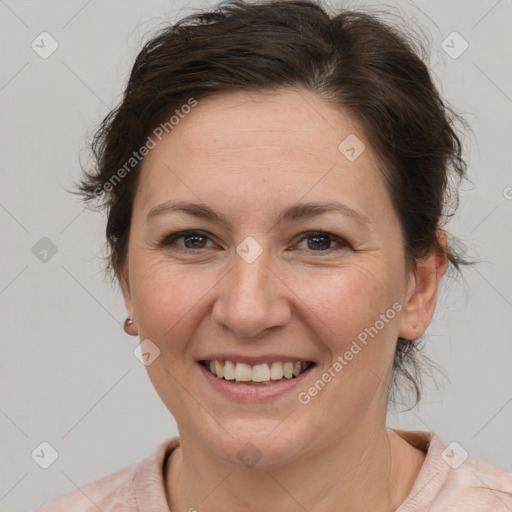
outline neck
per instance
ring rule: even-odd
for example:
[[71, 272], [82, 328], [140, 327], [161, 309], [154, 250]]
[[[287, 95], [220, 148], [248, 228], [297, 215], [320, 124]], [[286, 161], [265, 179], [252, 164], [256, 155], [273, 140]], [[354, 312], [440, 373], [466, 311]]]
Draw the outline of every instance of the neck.
[[424, 461], [424, 454], [410, 445], [395, 433], [382, 425], [363, 430], [359, 427], [339, 441], [325, 443], [323, 449], [308, 453], [304, 451], [289, 464], [270, 469], [248, 468], [231, 464], [215, 457], [192, 436], [180, 432], [180, 447], [175, 450], [170, 458], [166, 475], [167, 497], [171, 512], [180, 510], [193, 512], [197, 510], [208, 512], [221, 509], [254, 511], [265, 510], [326, 512], [336, 510], [347, 512], [370, 510], [386, 512], [396, 510], [406, 498], [411, 489]]

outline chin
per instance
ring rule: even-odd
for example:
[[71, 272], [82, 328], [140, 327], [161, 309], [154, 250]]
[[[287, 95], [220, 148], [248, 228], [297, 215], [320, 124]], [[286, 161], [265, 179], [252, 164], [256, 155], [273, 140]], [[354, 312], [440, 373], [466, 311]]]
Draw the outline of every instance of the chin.
[[314, 428], [299, 425], [296, 421], [292, 426], [291, 416], [287, 419], [282, 418], [262, 419], [240, 419], [230, 423], [231, 427], [227, 432], [218, 425], [215, 431], [209, 430], [205, 435], [205, 441], [215, 456], [229, 463], [254, 469], [269, 469], [273, 467], [286, 465], [292, 461], [304, 451], [318, 436]]

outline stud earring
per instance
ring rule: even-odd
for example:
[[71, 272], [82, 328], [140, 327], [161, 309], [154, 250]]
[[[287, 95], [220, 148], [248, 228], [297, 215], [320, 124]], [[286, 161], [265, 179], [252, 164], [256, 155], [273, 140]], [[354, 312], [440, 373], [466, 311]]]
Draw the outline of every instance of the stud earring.
[[124, 330], [127, 334], [134, 335], [136, 335], [132, 332], [130, 332], [130, 328], [134, 325], [134, 322], [132, 317], [127, 317], [124, 323], [124, 327], [123, 325]]

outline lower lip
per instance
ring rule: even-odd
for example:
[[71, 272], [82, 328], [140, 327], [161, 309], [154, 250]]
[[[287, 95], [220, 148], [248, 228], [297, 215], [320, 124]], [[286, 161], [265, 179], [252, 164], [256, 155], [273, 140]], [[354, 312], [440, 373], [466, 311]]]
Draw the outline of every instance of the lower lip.
[[197, 363], [202, 373], [213, 388], [230, 398], [248, 402], [261, 402], [278, 396], [291, 391], [300, 385], [314, 367], [315, 365], [311, 366], [297, 377], [270, 385], [264, 385], [236, 384], [221, 378], [215, 376], [200, 363]]

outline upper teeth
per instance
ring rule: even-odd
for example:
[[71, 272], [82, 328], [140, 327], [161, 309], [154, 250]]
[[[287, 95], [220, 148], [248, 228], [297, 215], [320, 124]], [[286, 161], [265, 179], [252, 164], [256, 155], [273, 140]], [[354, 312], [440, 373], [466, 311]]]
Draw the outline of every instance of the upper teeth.
[[218, 360], [206, 361], [206, 365], [215, 376], [229, 380], [263, 382], [271, 380], [280, 380], [284, 377], [290, 380], [293, 376], [297, 377], [303, 370], [309, 366], [309, 362], [285, 362], [275, 361], [270, 364], [264, 363], [251, 366], [245, 363], [237, 363], [227, 360], [223, 362]]

